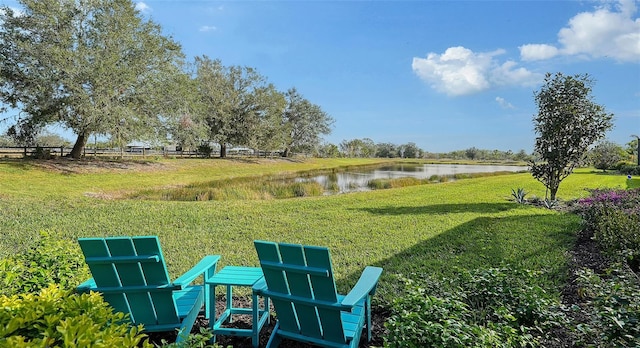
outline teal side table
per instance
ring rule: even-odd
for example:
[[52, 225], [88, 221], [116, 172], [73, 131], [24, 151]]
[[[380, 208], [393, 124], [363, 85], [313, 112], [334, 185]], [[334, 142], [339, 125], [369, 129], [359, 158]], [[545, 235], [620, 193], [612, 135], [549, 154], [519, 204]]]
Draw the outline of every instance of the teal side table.
[[[252, 336], [252, 347], [258, 347], [259, 343], [259, 333], [266, 322], [269, 322], [269, 297], [263, 297], [264, 301], [264, 306], [260, 308], [259, 303], [260, 291], [261, 287], [266, 286], [261, 268], [256, 267], [230, 266], [226, 266], [211, 277], [206, 283], [209, 288], [209, 296], [210, 296], [208, 312], [210, 313], [210, 327], [213, 332], [215, 342], [215, 335]], [[252, 287], [252, 308], [241, 308], [233, 307], [233, 303], [232, 299], [234, 286]], [[229, 328], [221, 326], [227, 322], [232, 322], [232, 316], [240, 314], [252, 315], [252, 329]], [[225, 286], [227, 294], [226, 297], [226, 308], [217, 319], [215, 306], [216, 300], [216, 286]]]

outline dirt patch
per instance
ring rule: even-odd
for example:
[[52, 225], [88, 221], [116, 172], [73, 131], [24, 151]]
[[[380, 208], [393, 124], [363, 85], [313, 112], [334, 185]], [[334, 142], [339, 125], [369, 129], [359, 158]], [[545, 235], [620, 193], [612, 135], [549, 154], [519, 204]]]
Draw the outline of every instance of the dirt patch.
[[[363, 330], [359, 347], [361, 348], [376, 347], [383, 347], [383, 337], [387, 334], [383, 323], [390, 314], [383, 308], [379, 307], [377, 308], [372, 308], [372, 341], [367, 343], [367, 333]], [[246, 337], [218, 335], [215, 341], [222, 347], [247, 348], [252, 347], [251, 337]], [[260, 333], [260, 347], [265, 347], [273, 330], [276, 320], [272, 312], [270, 322], [264, 326]], [[162, 332], [160, 333], [150, 333], [149, 338], [150, 342], [159, 345], [163, 339], [169, 342], [174, 342], [176, 338], [176, 334], [172, 332]], [[241, 316], [234, 316], [232, 323], [224, 326], [238, 328], [251, 328], [251, 316], [239, 315]], [[234, 307], [251, 308], [251, 297], [233, 298]], [[283, 340], [279, 347], [284, 348], [301, 348], [308, 347], [310, 345], [290, 340]], [[192, 333], [196, 333], [200, 332], [200, 328], [209, 328], [209, 321], [202, 316], [196, 320]], [[221, 313], [224, 309], [225, 302], [224, 298], [220, 298], [216, 302], [217, 313]]]
[[141, 172], [147, 172], [167, 169], [169, 164], [152, 161], [132, 160], [78, 159], [80, 160], [68, 158], [54, 158], [56, 159], [46, 160], [31, 161], [30, 164], [36, 167], [49, 171], [67, 174], [79, 174], [94, 173], [134, 171]]

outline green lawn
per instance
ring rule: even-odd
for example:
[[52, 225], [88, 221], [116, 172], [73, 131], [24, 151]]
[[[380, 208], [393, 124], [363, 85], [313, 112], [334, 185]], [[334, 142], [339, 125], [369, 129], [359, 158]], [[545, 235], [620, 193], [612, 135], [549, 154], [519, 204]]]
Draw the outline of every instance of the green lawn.
[[[251, 241], [258, 239], [328, 246], [331, 250], [339, 287], [344, 290], [352, 286], [365, 265], [378, 265], [385, 269], [380, 285], [380, 299], [391, 300], [398, 284], [394, 275], [451, 274], [457, 268], [487, 267], [508, 264], [547, 271], [541, 283], [551, 290], [563, 281], [567, 253], [580, 222], [576, 216], [531, 206], [519, 205], [510, 200], [511, 188], [524, 187], [532, 195], [544, 198], [544, 187], [527, 173], [463, 180], [446, 183], [332, 196], [261, 201], [203, 202], [181, 202], [105, 199], [93, 197], [97, 192], [107, 197], [137, 189], [166, 186], [230, 177], [313, 169], [342, 165], [371, 164], [374, 160], [314, 160], [303, 161], [173, 160], [147, 163], [148, 169], [135, 170], [122, 169], [83, 173], [44, 170], [30, 162], [0, 162], [0, 257], [14, 253], [31, 244], [41, 230], [55, 231], [72, 240], [80, 236], [159, 235], [171, 274], [176, 276], [207, 254], [222, 254], [222, 265], [256, 265], [258, 261]], [[638, 184], [621, 175], [605, 175], [581, 169], [560, 185], [559, 198], [566, 200], [588, 195], [584, 188], [609, 187], [625, 187]]]

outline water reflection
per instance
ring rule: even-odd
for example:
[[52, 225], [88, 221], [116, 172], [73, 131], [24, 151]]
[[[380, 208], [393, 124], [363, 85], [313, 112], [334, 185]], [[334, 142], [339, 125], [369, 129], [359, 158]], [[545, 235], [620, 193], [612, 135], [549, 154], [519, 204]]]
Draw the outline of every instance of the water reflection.
[[456, 174], [486, 173], [497, 172], [516, 172], [527, 171], [529, 167], [523, 166], [483, 165], [460, 165], [438, 164], [399, 164], [395, 165], [390, 165], [373, 169], [351, 170], [343, 172], [337, 172], [311, 177], [295, 179], [298, 181], [315, 181], [322, 185], [326, 190], [326, 194], [339, 193], [343, 193], [369, 190], [368, 185], [369, 180], [378, 179], [392, 179], [406, 177], [412, 177], [420, 179], [427, 179], [437, 176], [452, 176]]

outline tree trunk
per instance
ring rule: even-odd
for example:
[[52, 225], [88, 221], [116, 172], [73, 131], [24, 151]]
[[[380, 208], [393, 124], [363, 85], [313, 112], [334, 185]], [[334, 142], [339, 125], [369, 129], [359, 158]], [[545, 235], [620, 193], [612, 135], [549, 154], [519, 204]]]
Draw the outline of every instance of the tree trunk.
[[289, 157], [290, 153], [290, 149], [287, 147], [286, 147], [283, 152], [282, 157], [287, 158]]
[[222, 143], [220, 143], [220, 157], [222, 158], [226, 158], [227, 154], [227, 149], [226, 144]]
[[551, 201], [555, 201], [556, 200], [556, 196], [558, 189], [558, 187], [554, 187], [556, 188], [551, 188], [550, 191], [550, 199]]
[[71, 157], [75, 159], [80, 159], [89, 137], [85, 134], [83, 133], [78, 135], [77, 139], [69, 155]]

